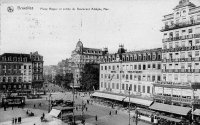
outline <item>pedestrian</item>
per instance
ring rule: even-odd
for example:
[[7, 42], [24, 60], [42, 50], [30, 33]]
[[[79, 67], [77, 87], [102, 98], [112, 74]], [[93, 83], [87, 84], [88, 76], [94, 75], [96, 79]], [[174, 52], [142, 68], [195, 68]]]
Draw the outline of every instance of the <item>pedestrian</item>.
[[18, 117], [18, 123], [21, 123], [21, 117]]
[[111, 115], [111, 111], [110, 110], [109, 115]]
[[97, 118], [97, 114], [95, 117], [96, 122], [98, 119]]
[[88, 108], [86, 106], [86, 112]]
[[115, 112], [116, 116], [117, 114], [117, 109]]
[[15, 118], [15, 124], [17, 124], [17, 118]]
[[12, 118], [12, 124], [14, 124], [14, 118]]
[[44, 112], [42, 115], [43, 119], [45, 116]]

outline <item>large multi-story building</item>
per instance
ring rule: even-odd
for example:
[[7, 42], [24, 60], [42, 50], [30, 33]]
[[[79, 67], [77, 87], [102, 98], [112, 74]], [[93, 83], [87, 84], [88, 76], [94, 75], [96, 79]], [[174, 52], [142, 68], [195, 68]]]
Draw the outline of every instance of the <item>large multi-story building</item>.
[[[162, 62], [162, 82], [158, 82], [154, 84], [155, 88], [155, 92], [154, 101], [158, 102], [166, 103], [159, 106], [156, 102], [154, 107], [153, 105], [153, 109], [158, 109], [164, 111], [171, 112], [177, 114], [176, 111], [173, 111], [173, 105], [180, 106], [187, 106], [189, 109], [185, 108], [186, 112], [180, 115], [186, 115], [190, 111], [189, 107], [200, 104], [200, 99], [199, 101], [200, 93], [199, 89], [200, 85], [200, 7], [196, 7], [193, 3], [189, 2], [189, 0], [180, 0], [179, 4], [173, 9], [173, 13], [164, 16], [163, 20], [164, 26], [161, 31], [163, 33]], [[170, 103], [170, 106], [166, 105]], [[176, 107], [178, 111], [179, 107]]]
[[34, 53], [29, 54], [9, 53], [5, 53], [0, 56], [0, 89], [4, 91], [10, 91], [15, 92], [19, 91], [30, 92], [32, 88], [41, 88], [43, 85], [43, 61], [42, 56], [41, 56], [36, 52]]
[[[137, 51], [128, 52], [127, 53], [122, 44], [120, 47], [117, 53], [111, 54], [106, 54], [103, 61], [100, 65], [100, 78], [99, 91], [104, 93], [124, 95], [122, 97], [127, 99], [124, 100], [128, 102], [128, 98], [126, 98], [128, 96], [130, 90], [131, 99], [134, 103], [143, 105], [148, 106], [153, 102], [151, 97], [153, 97], [153, 83], [156, 81], [161, 81], [161, 48]], [[112, 96], [106, 95], [108, 97], [104, 97], [116, 100], [113, 96], [113, 99]], [[98, 92], [96, 96], [100, 96], [98, 94]], [[139, 99], [139, 98], [143, 98], [144, 99]]]
[[102, 62], [104, 53], [108, 52], [106, 48], [103, 52], [101, 49], [91, 48], [84, 47], [82, 42], [79, 40], [77, 44], [76, 45], [75, 51], [74, 49], [72, 52], [71, 57], [72, 71], [74, 79], [74, 85], [70, 85], [76, 87], [80, 87], [80, 78], [81, 76], [80, 77], [82, 70], [83, 72], [84, 65], [87, 63], [98, 63]]

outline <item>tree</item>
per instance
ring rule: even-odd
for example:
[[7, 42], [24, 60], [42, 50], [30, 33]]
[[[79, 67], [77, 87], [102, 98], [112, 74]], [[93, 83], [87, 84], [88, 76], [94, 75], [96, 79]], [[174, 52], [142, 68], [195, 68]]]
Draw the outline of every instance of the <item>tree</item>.
[[66, 73], [64, 77], [64, 83], [66, 84], [62, 85], [66, 88], [70, 88], [70, 83], [74, 82], [73, 81], [73, 74], [71, 73]]
[[85, 64], [83, 69], [83, 73], [82, 71], [80, 80], [81, 88], [81, 89], [87, 91], [95, 89], [95, 90], [98, 89], [99, 89], [99, 64], [93, 63], [91, 64]]

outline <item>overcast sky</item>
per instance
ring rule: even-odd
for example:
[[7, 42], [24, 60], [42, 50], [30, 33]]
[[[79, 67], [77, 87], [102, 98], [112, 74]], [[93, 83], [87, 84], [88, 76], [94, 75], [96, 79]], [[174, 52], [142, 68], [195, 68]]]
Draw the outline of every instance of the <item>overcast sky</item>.
[[[162, 19], [164, 15], [172, 13], [175, 6], [178, 5], [179, 0], [126, 0], [122, 1], [116, 0], [100, 0], [102, 1], [93, 0], [40, 0], [44, 2], [37, 0], [32, 0], [32, 4], [29, 0], [8, 0], [4, 0], [1, 5], [1, 53], [8, 52], [27, 53], [37, 51], [44, 56], [44, 65], [54, 65], [63, 59], [70, 58], [72, 52], [75, 48], [77, 42], [80, 39], [85, 47], [99, 48], [108, 47], [110, 53], [112, 53], [117, 51], [119, 44], [123, 44], [128, 51], [161, 47], [162, 43], [162, 35], [160, 31], [161, 27], [163, 26]], [[200, 6], [200, 0], [189, 0], [198, 6]], [[11, 12], [6, 11], [8, 7], [13, 7], [15, 11]], [[101, 10], [92, 10], [92, 8], [96, 8]], [[79, 9], [88, 9], [86, 10], [77, 10]], [[25, 7], [28, 9], [21, 9]]]

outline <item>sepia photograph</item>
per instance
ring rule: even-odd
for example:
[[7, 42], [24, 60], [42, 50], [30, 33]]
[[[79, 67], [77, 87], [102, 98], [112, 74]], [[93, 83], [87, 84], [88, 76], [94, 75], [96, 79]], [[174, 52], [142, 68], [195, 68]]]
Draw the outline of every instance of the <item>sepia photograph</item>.
[[200, 125], [200, 0], [0, 0], [0, 125]]

